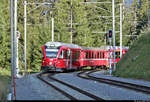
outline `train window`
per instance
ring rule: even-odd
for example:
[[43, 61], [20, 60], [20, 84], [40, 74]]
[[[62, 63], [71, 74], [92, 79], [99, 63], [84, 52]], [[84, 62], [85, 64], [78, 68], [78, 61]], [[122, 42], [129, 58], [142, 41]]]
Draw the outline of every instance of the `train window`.
[[[77, 51], [77, 60], [80, 56], [80, 51]], [[84, 56], [85, 58], [85, 54], [84, 52]]]
[[91, 51], [89, 56], [91, 57], [89, 57], [91, 60], [92, 56], [92, 53]]
[[92, 52], [90, 52], [91, 54], [90, 58], [92, 58]]
[[66, 60], [67, 56], [67, 50], [64, 50], [64, 57]]
[[77, 61], [80, 56], [80, 52], [78, 51], [72, 51], [72, 62], [75, 63], [76, 61], [76, 59]]
[[116, 58], [120, 58], [120, 52], [115, 52]]
[[91, 52], [89, 52], [89, 60], [91, 57]]
[[56, 58], [60, 48], [60, 45], [59, 47], [49, 46], [45, 46], [45, 53], [46, 57], [51, 58]]
[[105, 53], [103, 51], [103, 59], [105, 57]]
[[95, 58], [95, 52], [93, 52], [93, 58]]
[[97, 52], [95, 52], [95, 60], [97, 57], [96, 58]]
[[102, 58], [102, 52], [100, 52], [100, 58]]
[[69, 54], [68, 50], [64, 50], [64, 58], [68, 59], [69, 57], [69, 55], [68, 52]]
[[99, 60], [99, 52], [97, 52], [97, 57]]
[[92, 58], [94, 58], [94, 52], [92, 52]]
[[86, 58], [88, 58], [88, 52], [86, 52]]
[[59, 59], [62, 59], [64, 54], [64, 51], [62, 50], [59, 56]]

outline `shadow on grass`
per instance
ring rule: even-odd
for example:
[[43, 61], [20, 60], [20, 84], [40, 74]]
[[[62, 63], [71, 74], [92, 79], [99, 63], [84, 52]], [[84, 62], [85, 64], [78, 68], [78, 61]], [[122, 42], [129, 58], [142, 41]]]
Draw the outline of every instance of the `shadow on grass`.
[[0, 101], [5, 102], [7, 101], [7, 95], [9, 91], [9, 87], [8, 86], [10, 83], [10, 78], [11, 80], [10, 76], [6, 75], [0, 75]]

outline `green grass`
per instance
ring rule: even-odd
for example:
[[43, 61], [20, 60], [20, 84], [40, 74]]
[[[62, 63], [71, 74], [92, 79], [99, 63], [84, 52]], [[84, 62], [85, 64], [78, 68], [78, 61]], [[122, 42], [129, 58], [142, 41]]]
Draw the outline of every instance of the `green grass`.
[[134, 42], [132, 46], [131, 45], [129, 50], [123, 57], [119, 62], [117, 65], [117, 67], [116, 71], [113, 72], [113, 75], [121, 77], [137, 79], [147, 80], [150, 81], [150, 31], [148, 31], [143, 35], [139, 38], [139, 39]]
[[1, 102], [6, 101], [6, 99], [8, 92], [8, 86], [10, 83], [10, 71], [2, 69], [1, 67], [0, 70], [0, 101], [3, 101]]
[[93, 68], [89, 66], [88, 67], [84, 67], [83, 70], [87, 70]]

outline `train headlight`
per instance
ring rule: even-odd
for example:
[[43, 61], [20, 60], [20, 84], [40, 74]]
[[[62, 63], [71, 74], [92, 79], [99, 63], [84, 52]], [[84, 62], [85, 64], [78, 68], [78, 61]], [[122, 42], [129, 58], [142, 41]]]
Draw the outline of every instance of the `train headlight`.
[[52, 63], [53, 62], [48, 63], [51, 65]]

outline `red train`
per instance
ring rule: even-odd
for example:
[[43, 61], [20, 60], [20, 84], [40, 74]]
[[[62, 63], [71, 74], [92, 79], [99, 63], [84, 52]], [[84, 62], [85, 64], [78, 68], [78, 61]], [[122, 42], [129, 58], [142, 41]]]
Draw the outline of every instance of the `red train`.
[[[57, 71], [61, 71], [75, 69], [84, 68], [82, 67], [90, 66], [94, 67], [101, 66], [109, 66], [109, 54], [110, 54], [109, 50], [109, 46], [103, 46], [98, 48], [88, 47], [81, 47], [77, 45], [73, 44], [69, 44], [58, 42], [47, 42], [46, 44], [42, 46], [42, 63], [41, 70], [48, 71], [48, 70]], [[116, 47], [115, 50], [116, 57], [116, 61], [117, 63], [120, 59], [120, 51], [119, 47]], [[128, 51], [128, 47], [123, 47], [122, 50], [122, 55]], [[111, 54], [113, 53], [113, 49], [111, 49]], [[111, 58], [113, 63], [113, 55]]]

